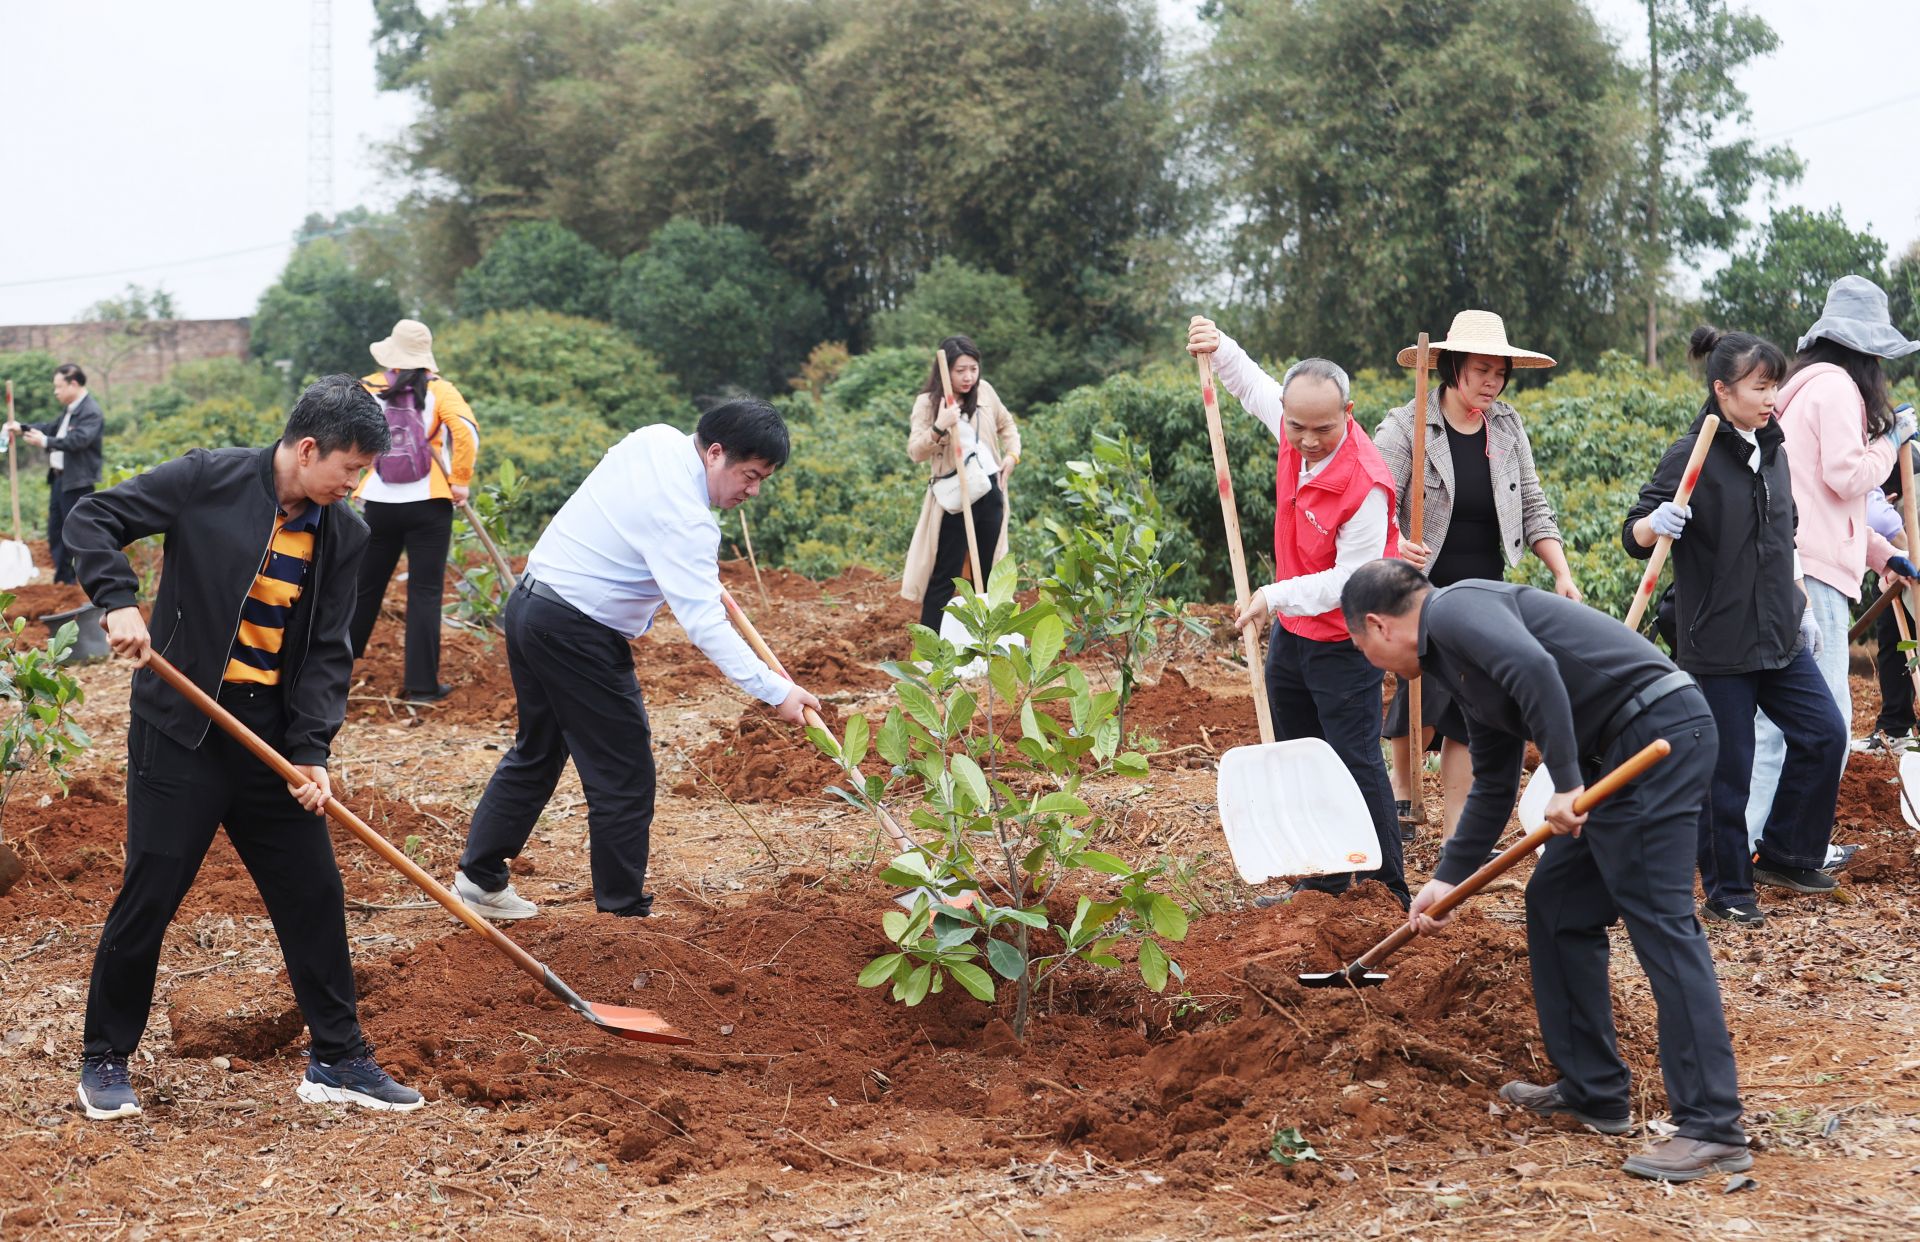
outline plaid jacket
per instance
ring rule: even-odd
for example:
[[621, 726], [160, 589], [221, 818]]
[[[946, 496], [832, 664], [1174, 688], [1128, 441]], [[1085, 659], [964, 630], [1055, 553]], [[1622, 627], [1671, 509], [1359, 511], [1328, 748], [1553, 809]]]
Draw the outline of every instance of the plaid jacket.
[[[1515, 408], [1498, 400], [1485, 413], [1495, 507], [1500, 527], [1502, 552], [1509, 567], [1518, 563], [1531, 545], [1541, 539], [1562, 539], [1553, 510], [1540, 484], [1525, 429]], [[1451, 520], [1456, 481], [1437, 388], [1428, 394], [1423, 537], [1419, 539], [1437, 554], [1443, 546]], [[1397, 517], [1404, 538], [1414, 538], [1410, 528], [1410, 485], [1412, 466], [1412, 401], [1389, 412], [1374, 433], [1373, 439], [1392, 476], [1398, 501]]]

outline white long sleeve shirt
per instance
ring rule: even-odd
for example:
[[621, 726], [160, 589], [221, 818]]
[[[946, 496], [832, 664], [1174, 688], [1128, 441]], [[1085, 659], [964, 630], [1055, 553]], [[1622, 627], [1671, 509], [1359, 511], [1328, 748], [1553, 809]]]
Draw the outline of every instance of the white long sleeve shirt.
[[704, 466], [693, 436], [665, 423], [638, 429], [611, 448], [550, 523], [527, 560], [527, 572], [587, 616], [630, 638], [648, 631], [661, 604], [668, 605], [690, 638], [728, 678], [766, 704], [782, 703], [794, 686], [765, 665], [731, 626], [722, 603], [718, 561], [721, 531], [710, 504]]
[[[1375, 486], [1335, 536], [1336, 558], [1333, 568], [1261, 587], [1273, 615], [1317, 616], [1339, 607], [1341, 591], [1356, 568], [1385, 554], [1389, 525], [1387, 489]], [[1277, 442], [1284, 442], [1284, 409], [1281, 383], [1263, 370], [1234, 339], [1221, 332], [1219, 346], [1214, 356], [1214, 370], [1222, 385], [1273, 434]], [[1338, 453], [1338, 446], [1317, 464], [1304, 464], [1298, 480], [1303, 486]]]

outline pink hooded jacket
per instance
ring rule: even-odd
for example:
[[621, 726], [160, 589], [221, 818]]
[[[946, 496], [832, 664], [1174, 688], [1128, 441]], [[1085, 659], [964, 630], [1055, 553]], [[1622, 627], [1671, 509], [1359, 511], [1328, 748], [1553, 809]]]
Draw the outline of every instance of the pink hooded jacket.
[[1805, 576], [1815, 578], [1857, 602], [1866, 567], [1881, 571], [1896, 548], [1867, 525], [1866, 496], [1885, 481], [1897, 460], [1895, 444], [1889, 435], [1866, 441], [1864, 402], [1855, 384], [1841, 367], [1821, 362], [1796, 373], [1781, 389], [1775, 410], [1784, 432], [1798, 521], [1796, 542]]

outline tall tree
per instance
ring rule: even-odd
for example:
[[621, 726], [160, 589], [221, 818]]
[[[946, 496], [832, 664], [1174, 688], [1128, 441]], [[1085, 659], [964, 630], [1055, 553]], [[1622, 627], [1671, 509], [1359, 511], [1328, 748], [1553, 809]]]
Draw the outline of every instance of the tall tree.
[[1884, 242], [1871, 234], [1850, 229], [1837, 207], [1820, 214], [1797, 207], [1776, 211], [1758, 238], [1705, 283], [1709, 311], [1723, 327], [1750, 332], [1774, 341], [1791, 354], [1798, 340], [1820, 315], [1829, 285], [1842, 276], [1856, 273], [1886, 287]]
[[1238, 220], [1232, 229], [1235, 273], [1256, 345], [1279, 354], [1324, 353], [1354, 365], [1382, 365], [1422, 328], [1439, 333], [1460, 308], [1488, 308], [1505, 315], [1512, 333], [1562, 358], [1586, 359], [1630, 336], [1634, 270], [1618, 239], [1631, 235], [1636, 170], [1634, 81], [1581, 0], [1289, 0], [1222, 8], [1205, 75], [1208, 138]]
[[1645, 82], [1646, 124], [1643, 259], [1646, 311], [1645, 346], [1647, 366], [1658, 365], [1658, 307], [1664, 281], [1673, 263], [1687, 263], [1706, 250], [1728, 251], [1748, 224], [1741, 210], [1757, 186], [1772, 187], [1799, 178], [1801, 161], [1784, 145], [1761, 147], [1751, 136], [1722, 137], [1731, 128], [1736, 132], [1750, 120], [1746, 94], [1735, 83], [1735, 73], [1749, 62], [1778, 48], [1778, 37], [1763, 19], [1720, 0], [1646, 0], [1648, 59]]
[[285, 365], [287, 378], [294, 391], [320, 375], [341, 372], [364, 374], [374, 369], [367, 347], [386, 336], [402, 313], [400, 300], [383, 275], [358, 272], [335, 237], [323, 236], [299, 244], [278, 281], [264, 292], [251, 324], [251, 350], [256, 357]]

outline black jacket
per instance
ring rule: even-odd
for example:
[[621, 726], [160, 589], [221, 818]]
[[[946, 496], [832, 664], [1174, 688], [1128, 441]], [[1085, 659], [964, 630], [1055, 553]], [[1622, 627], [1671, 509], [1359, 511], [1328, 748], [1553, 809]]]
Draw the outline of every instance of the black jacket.
[[66, 436], [55, 436], [66, 411], [48, 422], [22, 425], [33, 427], [47, 435], [46, 450], [64, 452], [63, 470], [58, 474], [49, 469], [49, 483], [57, 480], [61, 490], [67, 491], [96, 485], [101, 477], [104, 416], [92, 394], [88, 393], [75, 409]]
[[1424, 676], [1445, 685], [1467, 721], [1474, 782], [1455, 830], [1433, 875], [1447, 883], [1458, 883], [1486, 860], [1515, 806], [1527, 738], [1535, 739], [1556, 788], [1568, 791], [1585, 782], [1609, 739], [1603, 733], [1632, 696], [1675, 670], [1660, 650], [1609, 616], [1551, 593], [1518, 584], [1471, 580], [1433, 591], [1423, 603], [1419, 626], [1419, 659]]
[[[1793, 577], [1796, 517], [1783, 433], [1774, 419], [1755, 432], [1762, 460], [1757, 474], [1746, 464], [1754, 449], [1724, 419], [1705, 459], [1690, 502], [1693, 515], [1672, 548], [1675, 606], [1673, 643], [1677, 665], [1696, 675], [1737, 674], [1783, 668], [1796, 655], [1805, 600]], [[1700, 418], [1689, 432], [1671, 445], [1625, 519], [1621, 541], [1630, 555], [1645, 560], [1652, 553], [1633, 538], [1633, 525], [1675, 495], [1700, 429]]]
[[[278, 510], [273, 471], [274, 448], [191, 449], [189, 453], [117, 486], [82, 498], [66, 521], [65, 541], [75, 558], [79, 579], [96, 605], [108, 611], [137, 603], [138, 580], [122, 549], [142, 536], [165, 533], [163, 567], [150, 625], [152, 646], [209, 695], [217, 694], [238, 628], [240, 611], [263, 561]], [[369, 537], [364, 520], [345, 502], [323, 507], [311, 569], [286, 629], [280, 671], [287, 727], [284, 754], [293, 764], [326, 764], [332, 737], [342, 722], [353, 659], [349, 637], [359, 563]], [[183, 746], [198, 748], [212, 722], [148, 670], [134, 678], [131, 710]]]

